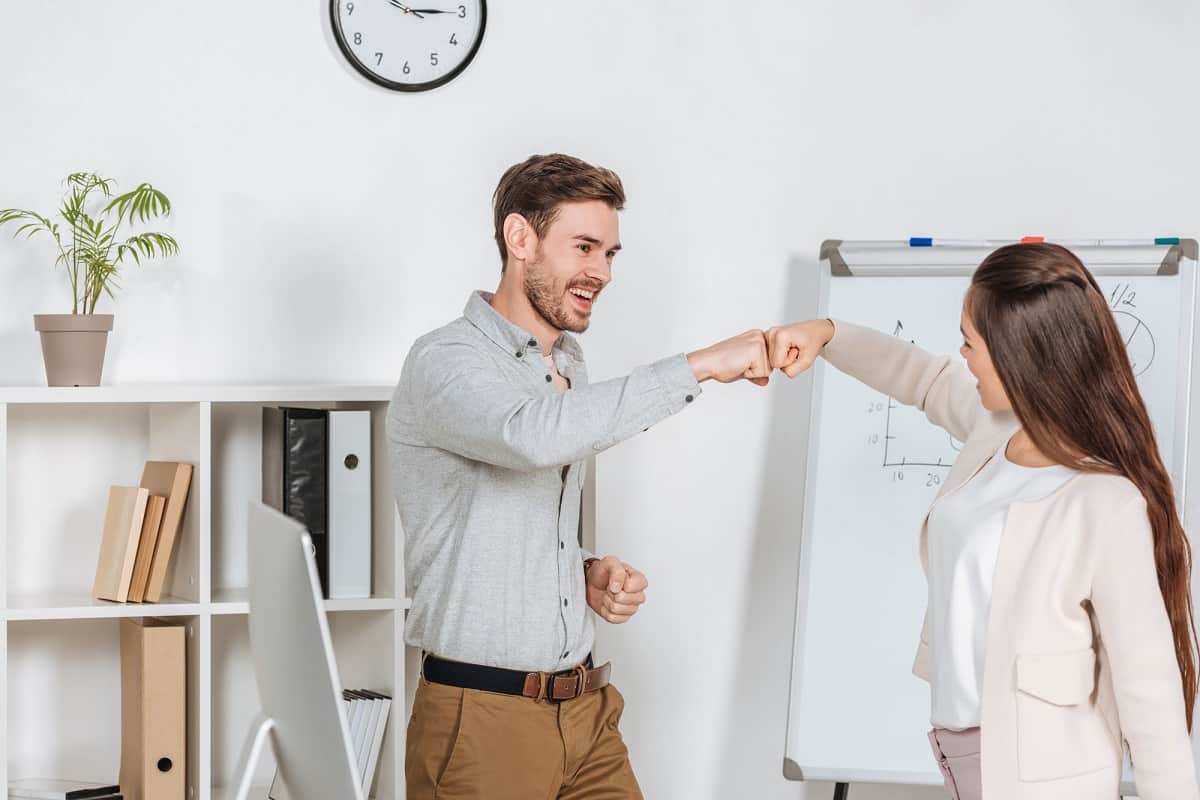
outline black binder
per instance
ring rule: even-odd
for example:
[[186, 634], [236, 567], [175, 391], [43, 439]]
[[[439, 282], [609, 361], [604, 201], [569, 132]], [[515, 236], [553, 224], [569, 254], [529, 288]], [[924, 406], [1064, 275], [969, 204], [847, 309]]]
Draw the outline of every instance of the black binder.
[[328, 411], [317, 409], [263, 407], [262, 502], [306, 525], [313, 543], [315, 559], [323, 597], [329, 597], [328, 554], [328, 483], [327, 479]]

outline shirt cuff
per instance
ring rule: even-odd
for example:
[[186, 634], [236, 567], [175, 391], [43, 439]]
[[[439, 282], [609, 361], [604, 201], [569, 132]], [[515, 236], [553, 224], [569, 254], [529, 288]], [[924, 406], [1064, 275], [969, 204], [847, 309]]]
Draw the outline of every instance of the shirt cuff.
[[649, 367], [658, 380], [663, 396], [664, 404], [669, 414], [677, 413], [701, 395], [702, 390], [688, 362], [686, 355], [682, 353], [654, 363]]

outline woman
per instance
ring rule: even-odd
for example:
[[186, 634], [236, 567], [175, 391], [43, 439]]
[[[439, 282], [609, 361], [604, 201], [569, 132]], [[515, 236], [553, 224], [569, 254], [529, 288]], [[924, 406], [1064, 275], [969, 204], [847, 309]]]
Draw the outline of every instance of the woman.
[[1069, 250], [1047, 243], [1004, 246], [988, 256], [974, 274], [964, 301], [961, 322], [966, 369], [948, 357], [935, 357], [897, 338], [839, 321], [813, 320], [767, 331], [772, 366], [795, 378], [820, 355], [840, 370], [906, 404], [913, 405], [966, 445], [921, 527], [922, 558], [929, 581], [929, 605], [914, 672], [931, 683], [931, 743], [950, 796], [958, 800], [1112, 800], [1118, 795], [1123, 747], [1128, 742], [1141, 800], [1195, 800], [1200, 797], [1188, 735], [1197, 688], [1195, 633], [1189, 584], [1190, 549], [1175, 508], [1173, 492], [1117, 326], [1095, 279]]

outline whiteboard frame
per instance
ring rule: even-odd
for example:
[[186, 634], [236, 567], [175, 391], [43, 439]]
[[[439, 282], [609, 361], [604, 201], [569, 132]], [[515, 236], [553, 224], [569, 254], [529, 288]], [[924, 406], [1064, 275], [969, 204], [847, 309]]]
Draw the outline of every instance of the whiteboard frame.
[[[1191, 516], [1188, 512], [1190, 421], [1194, 362], [1198, 354], [1193, 353], [1197, 308], [1197, 262], [1200, 252], [1196, 239], [1181, 239], [1177, 245], [1117, 245], [1071, 248], [1095, 276], [1180, 275], [1180, 306], [1174, 441], [1172, 462], [1169, 467], [1175, 486], [1177, 508], [1186, 531], [1190, 529]], [[937, 276], [970, 275], [993, 247], [958, 246], [944, 247], [911, 247], [905, 242], [826, 240], [820, 245], [817, 318], [827, 317], [833, 279], [884, 276]], [[799, 668], [803, 661], [809, 591], [812, 510], [816, 491], [817, 448], [807, 447], [800, 553], [793, 629], [794, 633], [782, 772], [786, 779], [796, 781], [858, 782], [909, 785], [942, 785], [942, 777], [931, 761], [929, 772], [853, 770], [801, 764], [791, 758], [793, 717], [803, 678]], [[809, 442], [820, 428], [826, 364], [820, 357], [813, 366], [812, 399], [810, 403]], [[1137, 794], [1130, 772], [1126, 771], [1120, 788], [1123, 795]], [[1195, 597], [1200, 551], [1197, 545], [1193, 568], [1193, 593]], [[1192, 740], [1196, 752], [1200, 724]]]

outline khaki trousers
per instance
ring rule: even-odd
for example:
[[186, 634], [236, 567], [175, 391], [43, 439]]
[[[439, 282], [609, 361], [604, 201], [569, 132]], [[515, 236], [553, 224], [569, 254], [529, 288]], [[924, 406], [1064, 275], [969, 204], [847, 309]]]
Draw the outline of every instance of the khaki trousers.
[[420, 680], [407, 733], [406, 770], [408, 800], [643, 800], [636, 780], [618, 726], [625, 703], [620, 693], [611, 685], [562, 703], [447, 686]]

